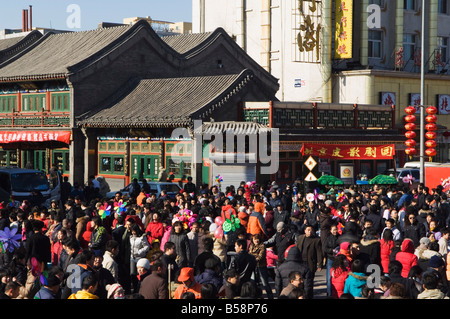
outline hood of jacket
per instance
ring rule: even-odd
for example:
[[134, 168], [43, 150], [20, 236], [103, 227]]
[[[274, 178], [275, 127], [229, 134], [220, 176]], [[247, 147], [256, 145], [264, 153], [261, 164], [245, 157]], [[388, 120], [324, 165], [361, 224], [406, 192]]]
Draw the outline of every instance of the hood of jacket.
[[288, 247], [285, 252], [285, 259], [288, 263], [288, 261], [301, 262], [302, 260], [301, 252], [300, 251], [296, 245], [292, 245]]
[[408, 238], [405, 238], [403, 242], [402, 241], [401, 250], [403, 252], [414, 253], [415, 251], [415, 249], [414, 244], [412, 240]]

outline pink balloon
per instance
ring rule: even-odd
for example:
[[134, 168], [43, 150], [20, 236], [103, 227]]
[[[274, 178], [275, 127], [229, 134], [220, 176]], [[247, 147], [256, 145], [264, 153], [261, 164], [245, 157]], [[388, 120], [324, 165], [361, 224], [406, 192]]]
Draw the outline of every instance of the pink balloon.
[[223, 223], [224, 222], [222, 217], [221, 216], [217, 216], [215, 219], [215, 223], [219, 226], [221, 226]]
[[218, 239], [223, 237], [223, 231], [222, 227], [218, 227], [215, 231], [214, 234], [215, 238], [217, 238]]

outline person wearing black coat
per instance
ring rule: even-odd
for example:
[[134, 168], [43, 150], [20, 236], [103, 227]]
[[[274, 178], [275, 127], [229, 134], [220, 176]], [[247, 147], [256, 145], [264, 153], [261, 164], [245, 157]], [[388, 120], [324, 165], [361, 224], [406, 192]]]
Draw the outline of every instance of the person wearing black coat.
[[417, 220], [416, 214], [408, 210], [407, 209], [407, 214], [405, 220], [405, 224], [404, 233], [402, 237], [405, 238], [409, 238], [413, 241], [414, 245], [414, 247], [418, 247], [420, 243], [420, 239], [423, 237], [426, 237], [426, 230], [424, 225]]
[[295, 243], [296, 239], [296, 233], [291, 229], [293, 225], [286, 224], [282, 222], [276, 225], [277, 229], [276, 233], [272, 237], [263, 243], [267, 247], [274, 247], [274, 252], [278, 257], [278, 263], [280, 264], [284, 262], [285, 258], [285, 252], [288, 247]]
[[381, 248], [379, 239], [376, 231], [373, 227], [366, 228], [366, 235], [361, 239], [360, 252], [365, 253], [369, 256], [369, 260], [370, 264], [375, 264], [381, 267]]
[[[312, 226], [308, 225], [305, 228], [305, 234], [299, 236], [296, 242], [297, 247], [301, 253], [302, 262], [308, 267], [312, 274], [314, 281], [314, 276], [317, 271], [321, 271], [323, 266], [324, 256], [323, 258], [322, 244], [320, 238], [316, 236]], [[309, 290], [305, 290], [305, 299], [313, 299], [313, 289]]]
[[287, 248], [285, 262], [275, 268], [275, 289], [278, 296], [280, 296], [281, 291], [290, 283], [289, 279], [289, 275], [291, 272], [298, 271], [301, 275], [303, 282], [305, 292], [313, 290], [314, 281], [314, 277], [312, 273], [306, 265], [302, 262], [301, 251], [294, 245], [292, 245]]
[[379, 212], [379, 210], [376, 205], [371, 205], [369, 208], [369, 212], [366, 217], [366, 220], [371, 220], [372, 222], [372, 224], [378, 235], [379, 234], [380, 234], [384, 227], [384, 222], [382, 216]]
[[235, 243], [235, 251], [236, 253], [230, 262], [228, 269], [235, 269], [239, 276], [239, 281], [238, 288], [240, 292], [243, 284], [247, 282], [251, 281], [252, 276], [255, 272], [257, 265], [256, 260], [254, 256], [248, 253], [247, 240], [245, 239], [238, 239]]
[[51, 245], [50, 238], [42, 233], [42, 230], [44, 226], [43, 222], [39, 220], [33, 220], [32, 223], [33, 234], [28, 238], [25, 244], [26, 252], [26, 260], [29, 261], [34, 257], [38, 262], [46, 264], [51, 262]]
[[406, 295], [408, 299], [417, 299], [417, 296], [419, 293], [418, 289], [416, 288], [415, 281], [412, 279], [402, 277], [401, 274], [403, 266], [402, 265], [399, 261], [395, 260], [390, 262], [388, 267], [389, 277], [390, 278], [392, 283], [400, 283], [405, 287], [406, 291]]

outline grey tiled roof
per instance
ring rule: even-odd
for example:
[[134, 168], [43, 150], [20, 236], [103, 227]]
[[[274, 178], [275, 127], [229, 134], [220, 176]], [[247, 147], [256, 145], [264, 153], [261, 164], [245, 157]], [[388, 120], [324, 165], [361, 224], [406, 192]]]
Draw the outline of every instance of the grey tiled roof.
[[4, 81], [23, 80], [53, 77], [64, 77], [69, 73], [68, 68], [88, 58], [103, 49], [130, 29], [130, 26], [118, 26], [120, 27], [102, 28], [88, 31], [64, 33], [57, 34], [49, 33], [43, 37], [29, 49], [15, 57], [13, 60], [0, 65], [0, 80]]
[[119, 93], [96, 111], [83, 115], [78, 122], [78, 126], [99, 127], [165, 127], [188, 126], [193, 118], [202, 118], [213, 109], [225, 105], [229, 98], [240, 91], [250, 81], [254, 78], [253, 72], [245, 69], [241, 74], [192, 77], [136, 80], [131, 84], [129, 89]]
[[265, 125], [255, 122], [246, 122], [226, 121], [221, 122], [204, 122], [201, 127], [195, 128], [194, 133], [201, 134], [211, 134], [209, 135], [226, 134], [224, 133], [229, 132], [235, 135], [252, 135], [257, 134], [263, 131], [270, 132], [270, 128]]
[[160, 38], [176, 51], [181, 54], [184, 54], [201, 44], [211, 36], [212, 32], [208, 32], [204, 33], [186, 34], [166, 36]]
[[26, 35], [10, 38], [0, 40], [0, 63], [2, 63], [17, 54], [18, 54], [36, 42], [42, 37], [42, 33], [36, 30], [34, 30]]
[[19, 36], [21, 37], [17, 37], [2, 39], [0, 41], [0, 51], [2, 51], [14, 45], [23, 39], [24, 39], [25, 36]]

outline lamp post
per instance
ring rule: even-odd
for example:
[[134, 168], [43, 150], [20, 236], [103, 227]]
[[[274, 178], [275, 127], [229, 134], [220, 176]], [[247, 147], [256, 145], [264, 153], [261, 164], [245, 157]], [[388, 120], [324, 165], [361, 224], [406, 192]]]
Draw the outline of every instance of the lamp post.
[[421, 94], [420, 117], [420, 183], [424, 183], [425, 171], [425, 120], [424, 122], [425, 108], [424, 106], [425, 102], [425, 0], [422, 0], [422, 23], [421, 46]]

